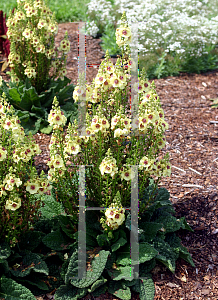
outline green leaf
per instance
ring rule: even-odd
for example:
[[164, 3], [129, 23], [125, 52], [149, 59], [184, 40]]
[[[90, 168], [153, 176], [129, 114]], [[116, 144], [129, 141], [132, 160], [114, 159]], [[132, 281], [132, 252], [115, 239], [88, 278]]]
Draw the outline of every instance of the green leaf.
[[106, 280], [108, 279], [103, 278], [103, 276], [101, 276], [101, 278], [97, 280], [97, 281], [93, 283], [90, 289], [88, 289], [88, 292], [91, 293], [101, 286], [108, 281]]
[[43, 218], [47, 218], [50, 219], [56, 216], [61, 215], [66, 215], [65, 211], [64, 210], [63, 204], [61, 202], [57, 202], [57, 201], [53, 196], [47, 195], [45, 195], [41, 197], [41, 201], [45, 204], [43, 205], [45, 206], [41, 207], [41, 213]]
[[124, 288], [121, 282], [112, 282], [114, 281], [110, 282], [108, 292], [112, 294], [121, 299], [126, 300], [130, 300], [131, 298], [131, 292], [129, 287], [126, 287]]
[[55, 300], [76, 300], [78, 299], [77, 294], [77, 289], [69, 285], [63, 285], [61, 286], [56, 290], [55, 295]]
[[131, 277], [132, 268], [129, 266], [120, 266], [116, 269], [107, 270], [109, 275], [110, 275], [113, 280], [117, 281], [123, 279], [129, 280], [132, 281], [133, 277]]
[[39, 97], [34, 87], [32, 86], [28, 89], [24, 89], [24, 92], [21, 98], [20, 107], [22, 107], [23, 110], [30, 111], [32, 106], [33, 105], [38, 107], [42, 107], [41, 106], [40, 102]]
[[58, 96], [58, 98], [57, 96], [60, 105], [63, 105], [64, 104], [64, 100], [65, 102], [68, 98], [72, 98], [72, 96], [74, 89], [74, 85], [72, 84], [70, 85], [68, 85], [64, 87], [64, 88], [59, 91]]
[[78, 250], [76, 249], [74, 253], [71, 255], [69, 263], [66, 274], [65, 275], [65, 284], [68, 284], [70, 280], [74, 277], [77, 277], [78, 275]]
[[30, 290], [13, 280], [4, 276], [2, 276], [1, 281], [0, 293], [0, 297], [6, 300], [35, 300], [35, 296], [32, 294]]
[[140, 243], [139, 246], [139, 259], [140, 263], [145, 263], [143, 262], [149, 261], [153, 258], [158, 254], [158, 251], [152, 246], [148, 243], [144, 242], [145, 243]]
[[63, 250], [68, 249], [69, 243], [69, 239], [67, 239], [61, 231], [59, 228], [58, 230], [57, 230], [46, 235], [42, 240], [45, 245], [53, 250], [59, 251]]
[[42, 237], [46, 236], [45, 235], [43, 232], [35, 231], [36, 230], [27, 232], [21, 237], [21, 241], [19, 243], [19, 248], [25, 250], [31, 250], [31, 251], [35, 249], [40, 243], [42, 241]]
[[102, 285], [93, 292], [92, 291], [92, 296], [96, 298], [100, 296], [101, 294], [105, 294], [105, 293], [107, 290], [108, 289], [107, 284], [103, 284], [105, 285]]
[[34, 264], [33, 269], [35, 272], [40, 273], [47, 275], [49, 275], [49, 270], [46, 263], [42, 259], [38, 254], [29, 252], [29, 254], [24, 257], [23, 261], [24, 265], [29, 265]]
[[99, 246], [102, 247], [105, 245], [108, 245], [110, 242], [106, 233], [104, 231], [104, 233], [97, 236], [97, 241]]
[[54, 127], [49, 125], [46, 127], [40, 128], [40, 132], [46, 134], [50, 134], [52, 132], [53, 128]]
[[153, 259], [144, 263], [140, 263], [139, 268], [139, 275], [140, 277], [144, 277], [147, 273], [151, 272], [151, 270], [155, 267], [156, 263], [156, 259], [154, 257]]
[[144, 279], [139, 279], [136, 284], [133, 288], [133, 290], [139, 293], [140, 300], [153, 300], [154, 298], [155, 292], [155, 288], [154, 283], [150, 274], [147, 274]]
[[47, 113], [45, 109], [46, 108], [44, 108], [40, 106], [41, 107], [37, 107], [33, 105], [32, 104], [31, 111], [31, 112], [35, 114], [36, 116], [40, 118], [47, 119], [48, 114]]
[[143, 229], [143, 232], [142, 237], [143, 241], [148, 242], [152, 241], [155, 237], [159, 229], [160, 230], [162, 228], [162, 224], [154, 222], [140, 222], [139, 224], [139, 228]]
[[38, 254], [29, 252], [23, 257], [22, 264], [16, 269], [12, 269], [10, 270], [13, 275], [17, 277], [24, 277], [30, 274], [31, 270], [36, 271], [34, 272], [41, 273], [47, 275], [50, 273], [46, 264]]
[[46, 291], [50, 290], [49, 289], [49, 287], [47, 285], [42, 279], [38, 278], [35, 276], [33, 280], [32, 277], [30, 281], [29, 279], [28, 281], [29, 277], [28, 275], [28, 279], [19, 279], [19, 282], [24, 283], [35, 286], [41, 290]]
[[169, 244], [160, 238], [156, 237], [153, 242], [154, 249], [155, 248], [159, 253], [156, 257], [156, 259], [163, 263], [170, 271], [174, 273], [175, 271], [175, 264], [176, 260], [179, 256], [179, 254], [174, 252], [172, 248], [171, 248]]
[[180, 220], [182, 230], [183, 229], [185, 229], [189, 231], [194, 232], [194, 231], [187, 222], [185, 218], [186, 217], [182, 217], [178, 220]]
[[173, 216], [170, 213], [162, 211], [160, 216], [156, 219], [155, 218], [155, 222], [160, 223], [162, 223], [164, 230], [165, 233], [174, 232], [179, 230], [181, 226], [181, 224], [180, 220], [178, 220]]
[[60, 224], [62, 229], [65, 233], [65, 234], [71, 238], [74, 238], [74, 226], [70, 219], [70, 216], [60, 215], [58, 217], [59, 224]]
[[119, 248], [127, 243], [127, 240], [122, 237], [120, 238], [119, 239], [119, 240], [111, 246], [112, 253], [113, 252], [114, 252], [119, 249]]
[[91, 264], [91, 269], [89, 269], [86, 273], [86, 277], [85, 277], [81, 279], [77, 279], [71, 280], [71, 284], [75, 286], [80, 288], [84, 288], [89, 286], [95, 282], [101, 275], [105, 267], [109, 253], [111, 253], [109, 251], [101, 250], [98, 254], [98, 256], [96, 255]]
[[[149, 261], [153, 258], [158, 254], [158, 251], [151, 245], [148, 243], [144, 242], [139, 244], [139, 262], [142, 263], [148, 261]], [[117, 254], [117, 264], [124, 265], [124, 266], [129, 265], [131, 264], [130, 255], [130, 245], [128, 245], [122, 249], [124, 251], [119, 251]], [[133, 260], [132, 263], [134, 263]]]
[[173, 234], [171, 234], [166, 237], [166, 241], [171, 247], [175, 252], [175, 253], [179, 253], [179, 257], [180, 257], [186, 261], [191, 264], [191, 266], [195, 267], [195, 265], [190, 254], [186, 248], [181, 243], [181, 241], [179, 237], [177, 237], [175, 233]]
[[15, 105], [13, 104], [17, 105], [15, 104], [19, 105], [21, 107], [20, 105], [21, 99], [19, 92], [18, 92], [16, 87], [12, 88], [10, 88], [9, 91], [9, 95], [12, 100], [12, 103], [10, 104]]
[[48, 91], [43, 94], [40, 94], [39, 99], [42, 106], [46, 108], [51, 108], [53, 100], [54, 100], [55, 94], [54, 89], [49, 89]]
[[10, 255], [11, 254], [11, 250], [9, 245], [5, 242], [1, 243], [0, 244], [0, 259], [3, 260], [7, 259]]

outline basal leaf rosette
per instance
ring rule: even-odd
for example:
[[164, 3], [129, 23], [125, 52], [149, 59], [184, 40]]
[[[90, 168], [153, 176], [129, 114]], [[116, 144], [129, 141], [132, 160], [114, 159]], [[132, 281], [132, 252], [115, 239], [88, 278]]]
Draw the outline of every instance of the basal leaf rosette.
[[[63, 131], [64, 121], [61, 126], [57, 121], [53, 132], [50, 145], [49, 178], [54, 181], [59, 192], [61, 201], [66, 201], [61, 198], [61, 193], [66, 185], [65, 181], [76, 177], [77, 184], [73, 188], [78, 186], [78, 175], [79, 165], [86, 165], [86, 179], [85, 177], [87, 201], [91, 201], [92, 206], [110, 208], [119, 191], [121, 207], [129, 207], [131, 203], [131, 180], [138, 180], [139, 196], [140, 201], [143, 191], [149, 184], [151, 177], [157, 186], [162, 176], [170, 176], [171, 169], [168, 155], [161, 152], [167, 142], [164, 133], [168, 129], [168, 125], [164, 118], [164, 113], [153, 81], [151, 84], [147, 79], [144, 70], [134, 85], [130, 87], [131, 67], [134, 63], [131, 59], [127, 42], [132, 39], [129, 29], [125, 22], [120, 30], [127, 30], [128, 39], [120, 37], [124, 43], [122, 57], [118, 58], [115, 66], [110, 60], [108, 53], [100, 66], [96, 76], [91, 84], [82, 84], [82, 78], [78, 79], [78, 85], [75, 89], [73, 95], [75, 101], [79, 106], [86, 103], [86, 116], [85, 121], [86, 135], [80, 135], [78, 120], [70, 123], [64, 135]], [[138, 92], [138, 116], [132, 119], [131, 114], [131, 103], [129, 99], [131, 88]], [[75, 190], [76, 198], [69, 198], [70, 193], [72, 194], [72, 185], [70, 187], [71, 192], [66, 192], [69, 202], [78, 203], [78, 195]], [[138, 171], [134, 171], [132, 166], [138, 166]], [[134, 133], [135, 127], [138, 131], [138, 135]], [[57, 158], [59, 163], [54, 163]]]
[[55, 19], [55, 16], [47, 6], [43, 0], [17, 0], [17, 7], [14, 12], [14, 14], [10, 13], [6, 24], [8, 28], [7, 36], [10, 41], [10, 53], [8, 57], [8, 62], [11, 69], [11, 80], [14, 82], [24, 81], [27, 77], [30, 79], [31, 85], [35, 87], [38, 93], [46, 89], [49, 79], [53, 79], [60, 77], [63, 81], [66, 74], [66, 56], [70, 49], [70, 43], [66, 32], [64, 39], [60, 43], [59, 47], [55, 48], [54, 38], [58, 30], [58, 25]]
[[31, 136], [25, 136], [23, 127], [21, 127], [19, 119], [14, 116], [14, 110], [12, 106], [7, 103], [4, 93], [0, 100], [0, 183], [0, 210], [1, 214], [0, 231], [0, 240], [5, 240], [13, 246], [18, 240], [20, 234], [30, 228], [31, 224], [37, 217], [37, 210], [39, 207], [39, 201], [36, 201], [35, 195], [37, 194], [41, 195], [50, 191], [51, 190], [51, 186], [44, 173], [42, 171], [39, 177], [36, 170], [33, 166], [33, 157], [41, 153], [40, 149]]

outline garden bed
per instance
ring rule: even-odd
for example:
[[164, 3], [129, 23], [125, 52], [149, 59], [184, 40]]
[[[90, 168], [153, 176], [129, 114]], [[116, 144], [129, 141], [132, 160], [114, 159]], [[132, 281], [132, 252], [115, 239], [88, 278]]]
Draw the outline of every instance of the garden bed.
[[[218, 98], [218, 70], [200, 75], [192, 75], [182, 74], [181, 76], [155, 80], [155, 82], [169, 128], [166, 133], [167, 145], [164, 151], [169, 151], [172, 170], [172, 177], [162, 180], [162, 186], [168, 189], [178, 217], [185, 216], [187, 221], [195, 231], [194, 233], [180, 232], [180, 236], [183, 244], [191, 254], [196, 267], [192, 267], [181, 259], [178, 260], [175, 276], [163, 267], [155, 268], [153, 274], [156, 291], [155, 300], [162, 299], [218, 299], [218, 284], [216, 277], [218, 273], [217, 237], [218, 231], [218, 190], [217, 175], [218, 155], [217, 151], [218, 141], [218, 124], [213, 122], [218, 120], [217, 110], [210, 107], [210, 98]], [[78, 56], [77, 31], [77, 24], [68, 23], [59, 25], [59, 32], [55, 41], [61, 41], [67, 29], [71, 45], [71, 50], [68, 56], [67, 69], [67, 75], [76, 85], [78, 68], [77, 63]], [[100, 40], [87, 37], [87, 56], [86, 61], [87, 65], [92, 64], [92, 67], [87, 67], [87, 80], [89, 84], [97, 73], [97, 65], [101, 63], [103, 53], [99, 44]], [[36, 158], [35, 165], [39, 168], [47, 169], [46, 163], [48, 159], [48, 148], [50, 136], [36, 133], [35, 138], [40, 145], [42, 154]], [[107, 294], [95, 299], [119, 299], [111, 295]], [[38, 299], [52, 299], [53, 295], [45, 295]], [[86, 295], [85, 300], [92, 298]], [[133, 295], [133, 299], [140, 299]]]

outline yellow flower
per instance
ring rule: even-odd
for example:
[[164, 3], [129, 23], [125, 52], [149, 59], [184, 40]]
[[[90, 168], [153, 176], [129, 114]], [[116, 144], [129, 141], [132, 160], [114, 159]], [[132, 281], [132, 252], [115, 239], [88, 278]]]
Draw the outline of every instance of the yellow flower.
[[2, 161], [6, 159], [7, 155], [7, 150], [2, 147], [0, 147], [0, 161]]
[[20, 208], [21, 204], [21, 198], [17, 197], [16, 197], [12, 200], [10, 200], [10, 199], [6, 201], [5, 209], [11, 210], [14, 211]]
[[67, 143], [64, 151], [70, 154], [76, 154], [80, 152], [81, 150], [80, 145], [73, 141], [68, 141]]
[[26, 190], [31, 194], [36, 194], [38, 191], [40, 187], [38, 181], [36, 180], [32, 181], [28, 180], [26, 184], [25, 182], [26, 188]]
[[61, 126], [66, 124], [67, 119], [64, 115], [64, 113], [60, 110], [51, 110], [49, 115], [48, 117], [48, 121], [50, 125], [57, 125]]
[[127, 169], [128, 168], [121, 168], [121, 172], [120, 177], [121, 175], [121, 180], [126, 179], [124, 180], [128, 181], [134, 178], [135, 174], [135, 173], [131, 171], [131, 168]]

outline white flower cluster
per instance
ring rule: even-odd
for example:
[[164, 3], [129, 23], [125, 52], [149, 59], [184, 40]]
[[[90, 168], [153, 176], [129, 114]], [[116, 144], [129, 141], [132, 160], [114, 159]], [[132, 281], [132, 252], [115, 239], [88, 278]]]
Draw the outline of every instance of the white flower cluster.
[[89, 19], [89, 21], [86, 26], [87, 32], [89, 34], [95, 37], [100, 29], [108, 23], [114, 23], [115, 21], [115, 17], [112, 12], [113, 10], [111, 2], [106, 0], [92, 0], [87, 4], [88, 8], [87, 12]]
[[[132, 0], [114, 0], [114, 6], [107, 13], [107, 18], [114, 21], [117, 17], [125, 11], [130, 28], [132, 23], [138, 22], [139, 38], [139, 50], [141, 54], [148, 55], [153, 52], [157, 52], [164, 49], [166, 53], [173, 52], [182, 57], [186, 55], [194, 56], [198, 56], [202, 55], [206, 44], [212, 45], [216, 45], [218, 41], [218, 8], [216, 0], [211, 0], [209, 4], [207, 0], [180, 0], [176, 1], [172, 0], [159, 0], [155, 1], [149, 0], [137, 0], [133, 2]], [[95, 17], [101, 15], [105, 8], [101, 6], [101, 1], [92, 0], [87, 6], [91, 8], [87, 12], [90, 20], [96, 20]], [[97, 13], [93, 12], [97, 9]]]

